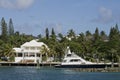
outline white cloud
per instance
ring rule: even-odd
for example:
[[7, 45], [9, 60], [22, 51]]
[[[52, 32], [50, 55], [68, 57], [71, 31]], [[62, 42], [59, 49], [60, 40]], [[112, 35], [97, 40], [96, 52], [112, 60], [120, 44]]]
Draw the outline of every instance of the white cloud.
[[0, 7], [5, 8], [12, 8], [13, 6], [12, 2], [11, 2], [7, 0], [0, 0]]
[[34, 0], [17, 0], [16, 2], [17, 6], [16, 4], [17, 8], [22, 9], [23, 8], [27, 8], [31, 6], [33, 4]]
[[102, 23], [108, 23], [112, 21], [113, 21], [113, 15], [112, 10], [108, 9], [104, 7], [100, 7], [99, 10], [99, 14], [97, 18], [92, 21]]
[[0, 0], [0, 6], [1, 8], [14, 9], [25, 9], [29, 7], [33, 4], [35, 0]]

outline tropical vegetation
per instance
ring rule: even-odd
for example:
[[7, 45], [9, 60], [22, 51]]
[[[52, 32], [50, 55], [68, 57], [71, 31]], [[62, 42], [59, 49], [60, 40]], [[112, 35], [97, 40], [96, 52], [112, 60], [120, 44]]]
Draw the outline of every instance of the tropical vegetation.
[[97, 27], [94, 33], [91, 33], [89, 30], [84, 33], [81, 32], [78, 34], [77, 35], [73, 29], [71, 29], [67, 32], [68, 33], [63, 35], [62, 33], [56, 34], [54, 28], [52, 28], [51, 33], [47, 27], [45, 31], [45, 36], [41, 36], [41, 34], [40, 33], [37, 37], [32, 35], [28, 35], [24, 33], [20, 33], [19, 31], [15, 31], [12, 19], [9, 20], [9, 24], [7, 24], [4, 18], [2, 18], [0, 24], [1, 29], [0, 40], [0, 57], [10, 57], [10, 61], [12, 61], [13, 60], [15, 55], [13, 50], [11, 49], [14, 47], [20, 47], [20, 45], [24, 43], [33, 39], [39, 39], [39, 41], [44, 42], [49, 47], [49, 51], [45, 51], [47, 50], [43, 47], [44, 49], [42, 50], [43, 54], [41, 55], [45, 55], [47, 53], [45, 52], [50, 53], [46, 55], [54, 57], [54, 60], [57, 61], [61, 61], [63, 58], [65, 50], [67, 46], [70, 46], [71, 51], [74, 52], [85, 59], [90, 61], [97, 62], [119, 62], [120, 60], [120, 33], [117, 23], [115, 26], [111, 27], [110, 32], [109, 34], [106, 34], [105, 31], [99, 31], [99, 30]]

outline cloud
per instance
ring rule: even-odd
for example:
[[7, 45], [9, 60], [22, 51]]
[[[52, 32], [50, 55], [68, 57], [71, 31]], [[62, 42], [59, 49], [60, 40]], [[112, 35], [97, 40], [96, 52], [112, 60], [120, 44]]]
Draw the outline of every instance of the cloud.
[[97, 18], [92, 20], [94, 22], [103, 23], [105, 23], [103, 24], [108, 23], [113, 21], [113, 15], [112, 10], [108, 9], [104, 7], [100, 7], [99, 10], [99, 14]]
[[12, 9], [25, 9], [29, 7], [33, 4], [35, 0], [0, 0], [0, 6], [1, 8]]

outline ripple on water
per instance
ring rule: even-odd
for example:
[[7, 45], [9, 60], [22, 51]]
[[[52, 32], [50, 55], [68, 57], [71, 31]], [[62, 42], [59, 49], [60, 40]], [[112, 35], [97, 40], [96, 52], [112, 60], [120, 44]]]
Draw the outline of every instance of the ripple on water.
[[116, 73], [106, 73], [92, 72], [94, 73], [90, 72], [80, 72], [69, 69], [60, 69], [56, 68], [44, 67], [36, 68], [38, 67], [0, 67], [0, 80], [120, 80], [120, 72]]

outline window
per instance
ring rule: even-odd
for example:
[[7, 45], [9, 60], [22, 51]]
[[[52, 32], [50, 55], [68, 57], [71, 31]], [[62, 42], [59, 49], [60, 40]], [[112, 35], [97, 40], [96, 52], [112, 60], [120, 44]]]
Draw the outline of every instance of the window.
[[32, 47], [29, 49], [34, 50], [35, 50], [35, 47]]
[[67, 54], [67, 57], [71, 57], [71, 54]]
[[79, 62], [81, 60], [77, 59], [74, 59], [70, 60], [70, 62]]
[[22, 53], [18, 53], [18, 57], [22, 57]]
[[29, 50], [29, 47], [25, 47], [26, 50]]
[[37, 47], [37, 50], [40, 50], [40, 47]]
[[29, 53], [29, 57], [35, 57], [35, 54], [33, 53]]
[[24, 53], [24, 56], [27, 57], [28, 57], [28, 53]]
[[37, 53], [37, 57], [40, 57], [40, 55], [41, 54]]

